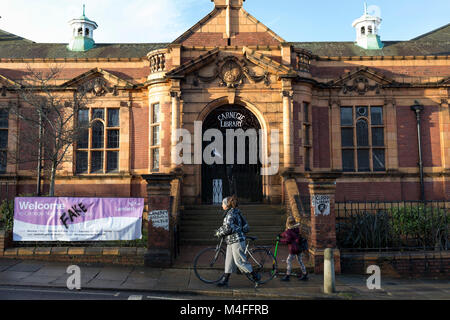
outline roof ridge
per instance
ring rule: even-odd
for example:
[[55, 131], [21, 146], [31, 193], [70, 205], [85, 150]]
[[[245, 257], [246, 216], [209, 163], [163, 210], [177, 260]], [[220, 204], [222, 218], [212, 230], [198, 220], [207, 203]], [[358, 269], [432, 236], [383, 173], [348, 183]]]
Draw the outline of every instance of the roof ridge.
[[410, 40], [408, 41], [414, 41], [419, 40], [428, 36], [441, 30], [446, 28], [450, 26], [450, 23], [447, 24], [431, 31], [421, 35], [417, 37]]
[[23, 41], [29, 43], [35, 43], [34, 41], [24, 38], [15, 34], [14, 34], [2, 29], [0, 29], [0, 36], [2, 33], [7, 36], [11, 36], [15, 37], [15, 39], [11, 39], [5, 40], [0, 39], [0, 41], [7, 41], [11, 42], [18, 41]]

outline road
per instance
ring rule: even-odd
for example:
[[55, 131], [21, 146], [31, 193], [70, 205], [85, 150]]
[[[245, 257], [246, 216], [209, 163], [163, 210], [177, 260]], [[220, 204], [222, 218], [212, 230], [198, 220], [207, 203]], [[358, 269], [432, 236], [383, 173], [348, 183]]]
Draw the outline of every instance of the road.
[[0, 286], [0, 300], [217, 300], [221, 298], [213, 297], [193, 295], [182, 295], [162, 293], [136, 292], [125, 291], [79, 290], [81, 291], [56, 288], [44, 288], [34, 287], [12, 286]]

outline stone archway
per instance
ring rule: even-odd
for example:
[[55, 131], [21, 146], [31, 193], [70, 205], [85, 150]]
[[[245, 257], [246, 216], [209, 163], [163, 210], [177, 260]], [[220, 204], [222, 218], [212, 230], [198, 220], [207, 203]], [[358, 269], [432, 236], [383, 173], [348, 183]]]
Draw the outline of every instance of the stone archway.
[[[261, 163], [259, 159], [259, 132], [262, 127], [256, 115], [247, 108], [239, 104], [224, 104], [214, 108], [204, 117], [203, 124], [203, 134], [209, 130], [216, 130], [216, 133], [221, 135], [224, 147], [219, 150], [214, 149], [211, 154], [217, 159], [215, 163], [207, 164], [204, 158], [201, 170], [202, 198], [202, 202], [206, 204], [216, 203], [220, 203], [224, 197], [236, 194], [241, 202], [246, 203], [258, 203], [263, 201], [263, 178], [261, 175]], [[215, 137], [210, 140], [203, 143], [202, 151], [206, 150], [215, 141]], [[236, 136], [227, 136], [227, 131], [236, 133]], [[242, 143], [241, 149], [239, 149], [238, 143]], [[230, 148], [231, 144], [235, 145], [233, 149]], [[209, 148], [206, 153], [210, 152]]]

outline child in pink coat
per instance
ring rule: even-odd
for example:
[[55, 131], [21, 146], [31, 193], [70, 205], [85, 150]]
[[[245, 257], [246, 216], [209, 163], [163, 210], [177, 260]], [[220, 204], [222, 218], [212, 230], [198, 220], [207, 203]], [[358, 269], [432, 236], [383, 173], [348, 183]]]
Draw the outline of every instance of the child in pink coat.
[[289, 251], [289, 255], [286, 261], [287, 265], [287, 271], [285, 277], [282, 278], [281, 281], [289, 281], [292, 270], [292, 262], [296, 257], [301, 268], [302, 274], [297, 278], [300, 280], [307, 280], [307, 272], [302, 260], [301, 236], [300, 235], [299, 229], [294, 218], [291, 216], [289, 216], [286, 223], [286, 231], [281, 234], [280, 242], [284, 244], [288, 244]]

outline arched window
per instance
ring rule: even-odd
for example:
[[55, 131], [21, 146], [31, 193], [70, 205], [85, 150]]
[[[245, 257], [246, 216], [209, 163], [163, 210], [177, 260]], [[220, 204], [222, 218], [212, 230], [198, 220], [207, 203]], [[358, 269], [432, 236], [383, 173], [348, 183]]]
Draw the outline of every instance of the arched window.
[[368, 29], [368, 34], [372, 34], [373, 33], [373, 29], [372, 26], [369, 26]]
[[84, 29], [80, 28], [78, 30], [78, 35], [81, 36], [83, 35], [83, 30]]
[[104, 126], [102, 122], [100, 121], [95, 121], [92, 126], [92, 148], [95, 149], [100, 149], [104, 147]]
[[363, 27], [365, 26], [361, 27], [361, 35], [365, 35], [365, 27]]
[[89, 36], [90, 34], [90, 33], [89, 29], [86, 29], [85, 32], [85, 36]]

